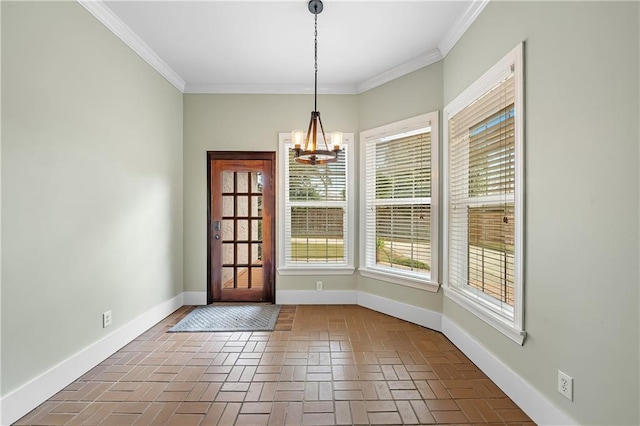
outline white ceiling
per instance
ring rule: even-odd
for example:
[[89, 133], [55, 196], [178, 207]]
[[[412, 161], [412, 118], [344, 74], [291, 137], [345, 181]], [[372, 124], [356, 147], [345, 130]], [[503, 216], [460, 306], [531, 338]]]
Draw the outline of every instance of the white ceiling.
[[[183, 92], [198, 93], [312, 93], [314, 77], [313, 52], [314, 15], [309, 12], [306, 0], [271, 1], [267, 0], [255, 1], [229, 0], [225, 1], [98, 1], [78, 0], [91, 12], [171, 82]], [[323, 93], [360, 93], [443, 58], [483, 8], [488, 0], [449, 1], [380, 1], [324, 0], [324, 12], [318, 15], [318, 92]]]

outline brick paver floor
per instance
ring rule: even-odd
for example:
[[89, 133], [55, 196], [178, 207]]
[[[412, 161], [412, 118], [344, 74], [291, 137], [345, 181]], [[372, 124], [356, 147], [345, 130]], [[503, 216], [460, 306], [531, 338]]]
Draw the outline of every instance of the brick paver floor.
[[140, 336], [17, 422], [18, 425], [248, 425], [452, 424], [486, 424], [533, 425], [532, 421], [488, 378], [442, 334], [362, 307], [351, 305], [301, 305], [283, 307], [274, 332], [165, 333], [194, 307], [183, 307]]

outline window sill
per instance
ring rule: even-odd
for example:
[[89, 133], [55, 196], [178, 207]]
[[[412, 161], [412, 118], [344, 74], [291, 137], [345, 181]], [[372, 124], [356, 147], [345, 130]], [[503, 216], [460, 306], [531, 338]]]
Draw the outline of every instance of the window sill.
[[351, 266], [335, 266], [327, 267], [309, 266], [307, 267], [281, 267], [277, 268], [277, 272], [281, 275], [285, 276], [300, 275], [310, 276], [317, 275], [351, 275], [355, 272], [355, 268]]
[[405, 286], [431, 292], [437, 292], [440, 286], [438, 283], [434, 283], [426, 280], [394, 274], [389, 272], [366, 268], [359, 268], [360, 275], [364, 277], [376, 279], [391, 283]]
[[512, 322], [489, 309], [483, 306], [464, 294], [464, 292], [454, 288], [445, 286], [445, 296], [457, 304], [461, 306], [518, 344], [523, 345], [526, 335], [526, 331], [520, 329], [514, 326]]

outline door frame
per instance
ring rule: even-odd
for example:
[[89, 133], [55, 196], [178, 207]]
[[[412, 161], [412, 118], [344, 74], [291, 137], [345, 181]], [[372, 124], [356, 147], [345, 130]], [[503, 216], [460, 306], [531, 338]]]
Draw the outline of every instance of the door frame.
[[272, 178], [270, 183], [273, 195], [272, 218], [270, 222], [272, 231], [271, 233], [272, 261], [270, 265], [263, 265], [271, 278], [271, 289], [267, 302], [275, 303], [276, 276], [275, 272], [276, 258], [277, 252], [275, 244], [276, 224], [276, 151], [207, 151], [207, 287], [207, 304], [214, 303], [214, 298], [212, 284], [212, 256], [213, 252], [212, 243], [214, 232], [212, 224], [212, 213], [211, 208], [212, 204], [211, 193], [212, 176], [211, 163], [214, 160], [266, 160], [270, 161]]

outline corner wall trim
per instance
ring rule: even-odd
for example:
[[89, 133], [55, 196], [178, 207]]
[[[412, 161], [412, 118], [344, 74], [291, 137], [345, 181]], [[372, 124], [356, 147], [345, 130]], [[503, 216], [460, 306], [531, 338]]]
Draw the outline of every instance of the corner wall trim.
[[360, 94], [398, 78], [424, 67], [440, 61], [444, 57], [438, 49], [433, 49], [391, 69], [367, 80], [357, 84], [356, 89], [356, 94]]
[[100, 0], [76, 0], [80, 4], [122, 41], [144, 60], [163, 77], [182, 93], [185, 91], [185, 83], [179, 75], [172, 69], [133, 31], [121, 20]]
[[497, 358], [483, 346], [447, 317], [443, 315], [442, 324], [442, 333], [455, 345], [474, 363], [527, 414], [536, 424], [557, 425], [577, 425], [578, 423], [558, 408], [526, 381]]
[[364, 307], [431, 329], [437, 331], [441, 331], [442, 327], [442, 315], [441, 313], [396, 301], [369, 293], [363, 292], [358, 292], [357, 297], [357, 304]]
[[183, 294], [181, 293], [170, 299], [161, 303], [150, 309], [106, 336], [81, 350], [20, 387], [1, 398], [2, 416], [0, 424], [7, 425], [16, 421], [107, 358], [183, 305]]
[[447, 55], [457, 42], [467, 30], [484, 9], [490, 0], [473, 0], [464, 13], [456, 21], [448, 31], [440, 42], [438, 48], [444, 58]]
[[309, 290], [276, 290], [276, 303], [279, 304], [356, 304], [357, 300], [357, 291], [353, 290], [325, 290], [321, 291]]

